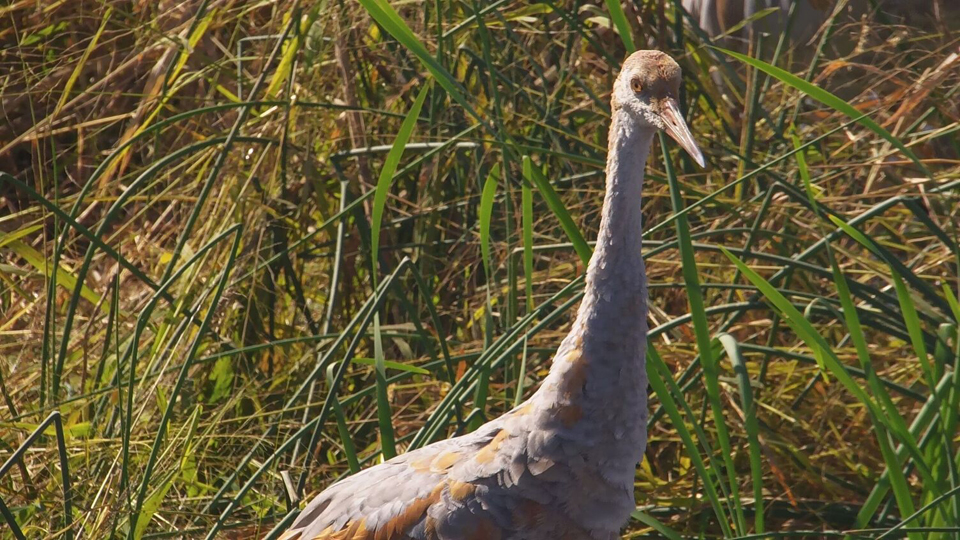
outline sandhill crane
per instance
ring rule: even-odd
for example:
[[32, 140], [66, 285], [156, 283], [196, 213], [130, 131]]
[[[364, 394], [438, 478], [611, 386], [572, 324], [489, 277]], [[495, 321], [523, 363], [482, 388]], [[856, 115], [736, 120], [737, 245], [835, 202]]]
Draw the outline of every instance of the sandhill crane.
[[[776, 8], [774, 12], [746, 24], [747, 28], [777, 36], [789, 25], [791, 42], [797, 44], [809, 40], [820, 28], [838, 5], [838, 0], [682, 0], [682, 5], [703, 32], [712, 38], [725, 34], [742, 22], [767, 9]], [[956, 17], [960, 3], [955, 0], [850, 0], [844, 3], [845, 21], [857, 21], [862, 15], [879, 12], [894, 20], [927, 27], [936, 22], [943, 24], [948, 17]], [[794, 12], [791, 21], [789, 14], [792, 8]]]
[[830, 14], [834, 2], [830, 0], [683, 0], [682, 5], [702, 30], [711, 38], [724, 34], [745, 20], [749, 19], [759, 12], [771, 8], [779, 8], [774, 12], [758, 19], [754, 26], [755, 30], [778, 35], [787, 25], [791, 4], [796, 4], [793, 19], [790, 24], [790, 38], [795, 43], [809, 39]]
[[645, 165], [654, 135], [664, 129], [703, 167], [703, 158], [677, 106], [682, 73], [674, 60], [659, 51], [638, 51], [627, 58], [613, 88], [606, 169], [606, 191], [596, 248], [587, 270], [585, 293], [570, 333], [562, 341], [544, 383], [525, 403], [469, 434], [411, 451], [331, 485], [310, 503], [281, 538], [285, 540], [398, 540], [402, 539], [483, 540], [614, 539], [635, 508], [634, 489], [635, 468], [642, 459], [647, 439], [647, 378], [645, 370], [647, 295], [646, 277], [641, 252], [641, 193]]

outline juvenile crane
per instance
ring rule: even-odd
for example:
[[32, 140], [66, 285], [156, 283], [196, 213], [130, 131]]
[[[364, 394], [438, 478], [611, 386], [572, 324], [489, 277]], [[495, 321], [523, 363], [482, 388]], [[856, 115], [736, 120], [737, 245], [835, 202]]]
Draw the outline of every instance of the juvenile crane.
[[614, 540], [634, 509], [634, 472], [645, 451], [647, 419], [647, 378], [645, 373], [647, 289], [641, 250], [641, 196], [644, 168], [654, 135], [664, 129], [703, 167], [703, 158], [684, 121], [677, 102], [681, 80], [679, 65], [660, 51], [639, 51], [627, 58], [612, 91], [612, 120], [609, 131], [605, 197], [596, 248], [587, 271], [585, 293], [572, 328], [560, 345], [546, 380], [528, 401], [470, 434], [438, 442], [405, 454], [337, 482], [316, 497], [281, 538], [285, 540], [555, 540]]

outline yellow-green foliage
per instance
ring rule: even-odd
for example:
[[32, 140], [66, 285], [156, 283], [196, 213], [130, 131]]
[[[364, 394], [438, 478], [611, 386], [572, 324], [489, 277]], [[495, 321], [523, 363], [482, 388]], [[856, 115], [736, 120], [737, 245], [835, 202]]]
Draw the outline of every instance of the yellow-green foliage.
[[[63, 424], [61, 439], [52, 422], [0, 479], [0, 499], [27, 538], [260, 538], [290, 513], [286, 482], [305, 500], [341, 475], [500, 415], [537, 386], [573, 316], [602, 203], [609, 88], [628, 47], [662, 46], [685, 70], [682, 103], [709, 165], [699, 170], [669, 143], [667, 160], [650, 159], [643, 199], [650, 295], [652, 397], [649, 447], [636, 479], [638, 510], [624, 537], [735, 537], [770, 531], [814, 537], [953, 538], [960, 524], [958, 281], [960, 262], [959, 32], [950, 11], [920, 27], [871, 16], [852, 22], [842, 8], [811, 43], [719, 41], [713, 49], [694, 28], [676, 34], [679, 1], [412, 2], [75, 0], [67, 2], [7, 1], [0, 13], [0, 457], [6, 460], [54, 410]], [[72, 486], [69, 515], [63, 492], [64, 471]], [[0, 538], [14, 538], [13, 528], [0, 524]]]

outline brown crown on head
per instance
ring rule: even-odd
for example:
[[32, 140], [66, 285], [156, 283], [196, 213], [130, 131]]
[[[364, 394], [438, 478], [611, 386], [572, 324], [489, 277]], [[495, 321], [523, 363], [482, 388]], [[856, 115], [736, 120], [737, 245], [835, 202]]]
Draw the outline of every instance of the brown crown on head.
[[670, 97], [676, 98], [681, 81], [681, 70], [679, 66], [671, 57], [664, 53], [656, 50], [641, 50], [630, 55], [624, 62], [620, 76], [631, 78], [627, 82], [632, 87], [637, 82], [644, 93], [655, 99]]

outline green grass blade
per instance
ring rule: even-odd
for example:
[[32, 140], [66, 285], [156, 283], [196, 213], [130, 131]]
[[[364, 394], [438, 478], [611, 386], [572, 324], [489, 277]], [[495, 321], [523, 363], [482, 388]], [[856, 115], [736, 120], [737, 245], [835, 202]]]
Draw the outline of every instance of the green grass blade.
[[[31, 225], [33, 226], [24, 227], [18, 230], [8, 233], [0, 233], [0, 248], [12, 242], [19, 240], [32, 234], [43, 228], [43, 224]], [[0, 180], [9, 181], [10, 177], [4, 173], [0, 173]]]
[[935, 387], [937, 378], [934, 373], [927, 350], [916, 307], [903, 281], [897, 273], [891, 268], [891, 277], [895, 287], [901, 311], [912, 345], [926, 377], [931, 393]]
[[882, 416], [876, 404], [864, 390], [851, 378], [835, 355], [823, 339], [797, 308], [766, 280], [747, 265], [721, 246], [720, 250], [740, 269], [742, 274], [764, 295], [771, 304], [785, 316], [785, 320], [799, 337], [816, 353], [821, 355], [825, 366], [840, 382], [878, 417]]
[[387, 196], [402, 154], [419, 117], [421, 109], [429, 90], [429, 85], [423, 85], [412, 107], [403, 121], [392, 146], [386, 158], [378, 179], [371, 215], [371, 257], [373, 266], [374, 288], [376, 288], [378, 272], [377, 263], [382, 219]]
[[454, 78], [424, 46], [395, 10], [384, 0], [359, 0], [360, 3], [374, 19], [398, 41], [415, 55], [446, 92], [472, 116], [493, 131], [485, 120], [480, 117], [466, 98], [466, 93], [461, 85]]
[[[866, 375], [871, 392], [877, 397], [887, 414], [885, 418], [886, 422], [894, 424], [894, 428], [905, 441], [903, 447], [915, 449], [915, 456], [920, 457], [916, 442], [879, 379], [873, 367], [869, 351], [859, 318], [845, 279], [832, 255], [830, 260], [847, 330], [855, 347], [861, 365]], [[902, 469], [902, 463], [890, 443], [887, 430], [877, 418], [874, 422], [876, 435], [885, 464], [890, 485], [894, 492], [894, 497], [902, 515], [909, 515], [915, 510], [907, 481]], [[876, 508], [864, 504], [856, 517], [858, 526], [863, 527], [867, 525]], [[911, 536], [911, 540], [920, 540], [914, 536]], [[881, 503], [878, 497], [876, 505]]]
[[526, 376], [528, 355], [528, 350], [527, 346], [528, 344], [527, 337], [524, 335], [523, 342], [523, 347], [521, 355], [521, 359], [517, 381], [517, 388], [515, 398], [513, 403], [514, 407], [518, 406], [522, 403], [524, 390], [524, 381]]
[[373, 328], [375, 363], [376, 395], [378, 422], [381, 440], [382, 454], [384, 460], [389, 460], [397, 455], [396, 440], [392, 423], [392, 411], [388, 394], [388, 386], [379, 317], [379, 313], [374, 313]]
[[[948, 406], [948, 402], [941, 400], [936, 392], [936, 385], [939, 378], [930, 362], [920, 322], [914, 302], [903, 281], [891, 265], [891, 277], [895, 286], [902, 315], [915, 353], [920, 362], [925, 375], [931, 396], [938, 405], [941, 412], [941, 417], [945, 422], [954, 412]], [[956, 466], [952, 458], [953, 454], [952, 434], [945, 432], [941, 432], [942, 444], [934, 447], [927, 467], [932, 468], [931, 464], [936, 463], [942, 458], [946, 464], [949, 472], [949, 478], [943, 478], [941, 483], [934, 482], [941, 479], [934, 476], [929, 482], [930, 486], [925, 482], [924, 489], [929, 491], [934, 495], [941, 493], [951, 479], [957, 478]], [[948, 515], [952, 506], [938, 509]], [[949, 516], [952, 521], [958, 516]]]
[[479, 212], [481, 252], [484, 268], [488, 281], [492, 275], [492, 270], [490, 250], [490, 233], [494, 200], [496, 195], [498, 179], [500, 172], [499, 163], [495, 163], [486, 179], [483, 187]]
[[888, 263], [891, 278], [894, 284], [903, 319], [916, 354], [919, 360], [929, 388], [933, 391], [937, 380], [930, 362], [917, 310], [915, 305], [902, 279], [896, 269], [885, 256], [874, 248], [874, 242], [857, 230], [836, 216], [830, 216], [831, 221], [852, 238]]
[[[796, 159], [799, 173], [811, 206], [819, 217], [820, 215], [819, 207], [816, 201], [816, 195], [807, 163], [805, 151], [798, 136], [794, 135], [792, 138], [796, 153]], [[820, 355], [816, 353], [815, 358], [817, 359], [821, 374], [825, 382], [829, 384], [829, 376], [822, 359]]]
[[161, 486], [148, 497], [144, 503], [137, 520], [135, 529], [132, 536], [133, 540], [141, 540], [148, 526], [159, 509], [170, 488], [174, 485], [175, 476], [171, 475], [165, 480]]
[[633, 39], [631, 29], [619, 0], [605, 0], [606, 5], [611, 19], [626, 48], [627, 54], [633, 53], [636, 49]]
[[527, 183], [523, 183], [522, 188], [522, 229], [523, 251], [523, 259], [526, 305], [527, 314], [532, 312], [534, 308], [532, 287], [533, 277], [533, 199], [532, 190]]
[[[423, 368], [394, 361], [384, 360], [383, 364], [385, 368], [392, 369], [408, 373], [424, 375], [429, 375], [432, 373], [428, 370]], [[350, 362], [376, 367], [377, 363], [375, 358], [368, 358], [358, 357], [352, 359]], [[381, 337], [383, 334], [381, 331]]]
[[714, 511], [718, 521], [726, 537], [734, 536], [719, 496], [714, 485], [713, 476], [709, 472], [700, 454], [699, 449], [684, 421], [676, 401], [664, 381], [672, 379], [672, 375], [652, 344], [648, 344], [647, 353], [647, 370], [649, 383], [657, 396], [683, 443], [694, 467], [701, 479], [706, 497]]
[[550, 209], [558, 219], [564, 231], [584, 265], [588, 264], [591, 256], [592, 250], [584, 238], [582, 234], [554, 189], [528, 156], [523, 156], [523, 174], [525, 179], [537, 187]]
[[[783, 315], [785, 320], [794, 331], [811, 349], [815, 355], [819, 355], [826, 367], [846, 389], [865, 405], [874, 421], [881, 424], [884, 428], [899, 434], [896, 423], [891, 423], [876, 402], [849, 375], [836, 355], [825, 341], [798, 309], [766, 280], [724, 248], [720, 247], [722, 251], [760, 291], [775, 308]], [[935, 488], [936, 482], [916, 447], [910, 447], [909, 442], [913, 438], [901, 435], [901, 442], [905, 443], [917, 459], [918, 470], [927, 482], [932, 483], [931, 488]]]
[[187, 378], [192, 364], [204, 341], [203, 339], [217, 311], [217, 307], [226, 287], [235, 263], [236, 257], [240, 250], [241, 229], [238, 224], [228, 230], [234, 233], [234, 240], [230, 250], [228, 259], [217, 281], [211, 302], [192, 343], [163, 411], [154, 441], [150, 448], [150, 452], [141, 481], [131, 519], [129, 538], [135, 533], [137, 517], [143, 509], [149, 488], [149, 483], [154, 471], [166, 433], [169, 422], [172, 417], [177, 400]]
[[[886, 429], [881, 423], [877, 422], [874, 426], [876, 437], [884, 462], [888, 464], [889, 476], [896, 503], [901, 515], [909, 515], [913, 513], [915, 508], [907, 483], [905, 476], [900, 468], [897, 457], [891, 445], [889, 435]], [[923, 540], [922, 536], [917, 533], [911, 533], [907, 536], [912, 540]]]
[[[59, 285], [71, 291], [76, 289], [78, 282], [77, 277], [62, 266], [51, 269], [42, 253], [19, 240], [8, 240], [5, 247], [21, 257], [37, 270], [48, 277], [52, 277], [54, 271], [56, 274], [56, 280]], [[86, 285], [81, 283], [80, 296], [95, 306], [99, 305], [104, 312], [109, 312], [109, 305], [101, 302], [101, 297]]]
[[960, 493], [960, 485], [953, 488], [949, 491], [929, 502], [912, 514], [904, 518], [896, 525], [885, 531], [882, 535], [877, 536], [875, 540], [882, 540], [889, 537], [893, 537], [908, 524], [931, 509], [936, 507], [945, 500]]
[[736, 339], [728, 333], [721, 333], [717, 337], [731, 362], [736, 375], [743, 412], [749, 447], [749, 456], [755, 503], [754, 528], [754, 533], [762, 533], [764, 529], [763, 479], [761, 451], [759, 437], [759, 425], [756, 408], [753, 399], [753, 393], [747, 368]]
[[[871, 519], [878, 509], [890, 488], [890, 472], [885, 470], [875, 484], [870, 493], [864, 501], [858, 514], [856, 523], [858, 527], [865, 527], [869, 525]], [[939, 409], [938, 409], [932, 395], [923, 405], [909, 427], [909, 434], [914, 440], [927, 430], [933, 420], [939, 418]], [[898, 463], [904, 463], [911, 451], [904, 443], [896, 451]], [[945, 376], [941, 381], [936, 390], [938, 394], [945, 394], [949, 392], [951, 382], [950, 377]]]
[[661, 535], [669, 540], [682, 540], [683, 537], [678, 533], [664, 524], [659, 520], [645, 512], [636, 509], [631, 515], [632, 518], [652, 528]]
[[[694, 412], [685, 397], [686, 388], [681, 388], [661, 359], [661, 379], [667, 389], [674, 396], [674, 403], [679, 405], [680, 410], [686, 415], [687, 422], [691, 426], [704, 454], [712, 458], [709, 462], [705, 462], [707, 477], [701, 477], [702, 481], [715, 484], [715, 489], [719, 488], [718, 496], [722, 496], [726, 502], [731, 513], [735, 511], [731, 505], [732, 499], [729, 495], [722, 477], [722, 472], [717, 464], [723, 459], [716, 459], [717, 453], [711, 444], [710, 439], [701, 424], [702, 415]], [[722, 521], [725, 533], [729, 536], [734, 534], [724, 516]], [[698, 452], [699, 448], [693, 448], [689, 451]]]
[[[943, 283], [942, 289], [953, 314], [954, 320], [960, 323], [960, 301], [955, 294], [950, 288], [949, 284]], [[960, 346], [960, 342], [956, 345]]]
[[854, 107], [842, 99], [829, 92], [782, 69], [757, 59], [719, 47], [712, 47], [749, 65], [760, 70], [831, 108], [846, 115], [852, 119], [856, 119], [859, 123], [894, 146], [912, 161], [928, 176], [932, 175], [914, 153], [903, 144], [900, 140], [870, 118], [864, 115]]
[[[698, 351], [703, 369], [703, 377], [721, 449], [721, 453], [729, 483], [730, 492], [737, 522], [737, 532], [746, 533], [746, 522], [739, 496], [739, 484], [732, 459], [733, 452], [730, 444], [729, 433], [724, 419], [719, 382], [719, 366], [712, 348], [709, 325], [707, 319], [687, 217], [683, 215], [675, 221], [681, 260], [681, 268], [690, 309]], [[663, 159], [670, 191], [671, 203], [675, 214], [683, 210], [684, 206], [678, 181], [668, 152], [663, 152]], [[661, 148], [667, 148], [665, 134], [659, 133]]]
[[[493, 273], [490, 252], [490, 233], [493, 205], [497, 187], [497, 179], [500, 170], [499, 163], [495, 163], [487, 177], [483, 187], [479, 212], [482, 260], [487, 286], [485, 290], [486, 305], [483, 311], [484, 325], [484, 349], [488, 348], [493, 340], [494, 327], [492, 314], [493, 306], [491, 295]], [[485, 411], [489, 389], [490, 369], [483, 367], [481, 380], [476, 393], [475, 406], [481, 411]], [[477, 416], [475, 421], [468, 426], [468, 430], [472, 431], [481, 425], [482, 416]]]
[[[337, 424], [338, 432], [348, 464], [350, 471], [355, 474], [360, 471], [360, 464], [353, 441], [348, 428], [345, 415], [342, 406], [338, 397], [334, 395], [332, 398], [332, 407]], [[326, 374], [326, 379], [328, 388], [333, 388], [335, 364], [331, 364], [327, 369]]]

